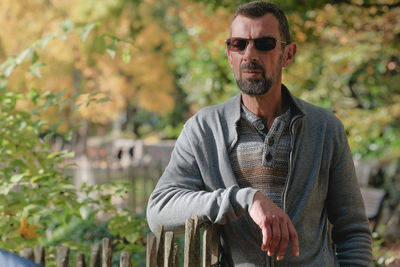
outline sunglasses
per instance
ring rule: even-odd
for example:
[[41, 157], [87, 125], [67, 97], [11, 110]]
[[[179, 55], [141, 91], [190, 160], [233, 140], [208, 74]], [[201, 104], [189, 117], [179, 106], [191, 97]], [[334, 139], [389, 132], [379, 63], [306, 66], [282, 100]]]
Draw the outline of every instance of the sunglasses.
[[255, 48], [260, 51], [268, 51], [272, 50], [276, 47], [276, 43], [279, 42], [284, 44], [288, 43], [287, 42], [276, 39], [272, 37], [262, 37], [253, 39], [249, 39], [236, 37], [231, 37], [225, 41], [227, 45], [227, 47], [230, 51], [237, 52], [245, 50], [247, 46], [250, 41], [253, 41], [254, 43]]

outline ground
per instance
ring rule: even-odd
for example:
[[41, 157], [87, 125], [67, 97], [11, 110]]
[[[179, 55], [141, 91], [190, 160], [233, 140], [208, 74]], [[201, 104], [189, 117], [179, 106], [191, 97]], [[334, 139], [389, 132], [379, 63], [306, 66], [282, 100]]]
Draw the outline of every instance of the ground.
[[395, 241], [397, 242], [386, 243], [382, 244], [382, 246], [378, 251], [377, 255], [374, 256], [378, 263], [378, 266], [400, 267], [400, 241]]

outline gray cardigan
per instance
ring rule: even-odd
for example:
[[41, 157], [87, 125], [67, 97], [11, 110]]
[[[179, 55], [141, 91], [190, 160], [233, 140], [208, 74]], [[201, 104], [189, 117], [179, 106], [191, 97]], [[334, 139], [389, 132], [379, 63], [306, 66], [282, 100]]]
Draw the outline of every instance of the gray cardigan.
[[[236, 96], [221, 104], [204, 108], [187, 121], [177, 141], [169, 163], [149, 199], [147, 210], [147, 217], [150, 228], [154, 231], [157, 225], [162, 224], [166, 229], [182, 232], [185, 220], [193, 215], [198, 215], [200, 222], [221, 224], [223, 252], [222, 263], [226, 266], [371, 266], [371, 239], [362, 199], [355, 174], [353, 161], [342, 124], [332, 113], [291, 96], [286, 87], [282, 86], [282, 95], [291, 101], [295, 111], [290, 128], [292, 140], [288, 178], [283, 197], [284, 211], [288, 214], [298, 233], [300, 249], [300, 257], [293, 258], [289, 248], [283, 260], [278, 262], [268, 257], [261, 249], [262, 238], [261, 231], [248, 215], [256, 190], [252, 188], [239, 188], [229, 161], [229, 153], [237, 141], [236, 123], [240, 118], [241, 94]], [[332, 226], [332, 242], [330, 236], [328, 219]]]

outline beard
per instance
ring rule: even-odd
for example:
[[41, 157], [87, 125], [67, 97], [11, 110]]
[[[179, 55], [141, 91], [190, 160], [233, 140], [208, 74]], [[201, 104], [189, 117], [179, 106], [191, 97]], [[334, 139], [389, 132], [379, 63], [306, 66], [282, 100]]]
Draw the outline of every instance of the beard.
[[[240, 66], [240, 78], [236, 78], [236, 82], [241, 91], [246, 94], [251, 95], [262, 95], [268, 92], [279, 76], [280, 66], [277, 67], [276, 74], [271, 78], [267, 78], [265, 75], [265, 71], [264, 67], [260, 64], [256, 62], [250, 62], [244, 63]], [[245, 79], [242, 77], [242, 73], [243, 69], [260, 70], [263, 76], [260, 78]]]

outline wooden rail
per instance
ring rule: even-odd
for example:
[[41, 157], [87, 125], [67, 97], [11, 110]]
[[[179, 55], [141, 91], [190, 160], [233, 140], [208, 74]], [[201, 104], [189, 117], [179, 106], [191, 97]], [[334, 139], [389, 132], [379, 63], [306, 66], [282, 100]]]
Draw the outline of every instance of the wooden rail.
[[[90, 260], [89, 265], [86, 264], [85, 255], [82, 253], [78, 253], [76, 257], [76, 267], [84, 267], [88, 266], [93, 267], [112, 267], [112, 255], [111, 240], [108, 238], [103, 238], [102, 245], [96, 243], [91, 246]], [[38, 246], [34, 249], [30, 248], [22, 250], [19, 255], [23, 257], [31, 260], [38, 264], [45, 266], [45, 250], [43, 246]], [[56, 263], [57, 267], [70, 267], [69, 259], [69, 255], [70, 249], [64, 246], [58, 246], [57, 249]], [[120, 256], [120, 267], [131, 267], [131, 255], [126, 252], [122, 252]]]
[[[183, 267], [206, 267], [219, 266], [220, 245], [218, 227], [212, 224], [205, 228], [203, 232], [203, 238], [202, 254], [200, 250], [200, 246], [201, 240], [199, 223], [197, 217], [194, 217], [187, 220], [185, 226], [185, 240], [183, 261], [184, 259]], [[147, 241], [146, 267], [180, 267], [179, 263], [180, 257], [178, 244], [174, 243], [174, 233], [170, 231], [164, 231], [164, 226], [159, 226], [155, 234], [147, 234]]]

